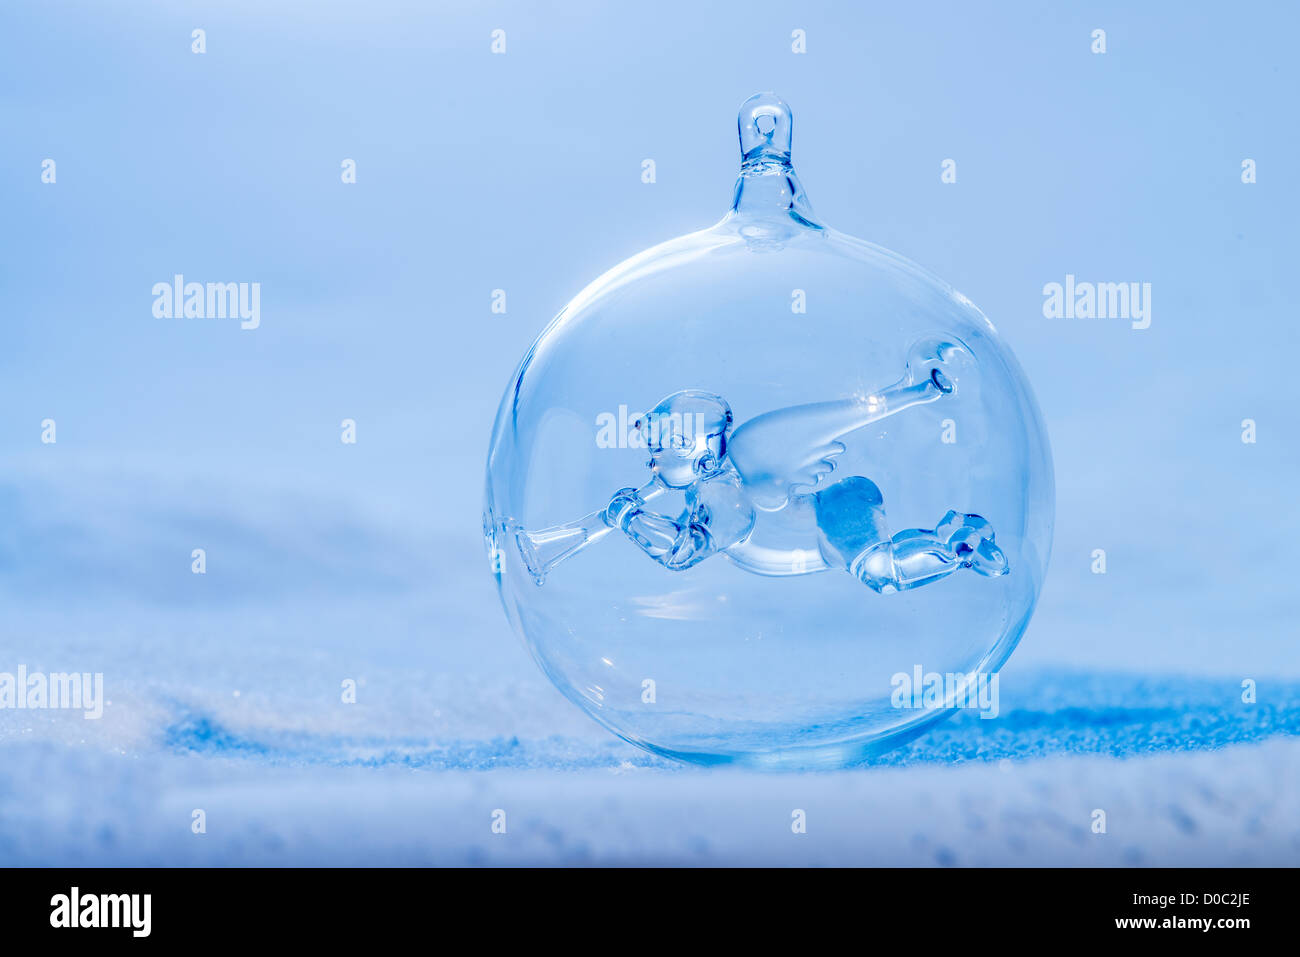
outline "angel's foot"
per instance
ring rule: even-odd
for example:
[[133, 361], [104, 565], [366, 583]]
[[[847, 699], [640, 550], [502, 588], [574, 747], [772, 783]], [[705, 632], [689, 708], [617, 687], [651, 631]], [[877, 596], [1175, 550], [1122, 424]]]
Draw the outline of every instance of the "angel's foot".
[[1003, 551], [991, 541], [986, 539], [981, 541], [977, 547], [967, 555], [962, 556], [965, 565], [981, 575], [987, 577], [998, 577], [1009, 573], [1009, 563]]
[[967, 567], [986, 577], [996, 577], [1009, 573], [1009, 564], [1004, 552], [995, 544], [995, 533], [989, 522], [978, 515], [961, 513], [949, 510], [935, 529], [935, 536], [947, 542], [949, 548], [963, 567]]

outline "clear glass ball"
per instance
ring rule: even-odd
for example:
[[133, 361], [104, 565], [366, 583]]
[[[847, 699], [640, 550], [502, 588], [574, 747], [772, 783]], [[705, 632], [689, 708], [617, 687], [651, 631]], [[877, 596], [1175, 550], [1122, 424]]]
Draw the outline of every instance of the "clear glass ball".
[[[1034, 396], [1014, 356], [979, 309], [942, 281], [888, 250], [838, 232], [816, 220], [790, 163], [791, 112], [779, 97], [760, 93], [742, 105], [739, 124], [743, 162], [731, 209], [717, 225], [650, 248], [612, 269], [579, 293], [535, 341], [502, 399], [488, 456], [484, 526], [490, 562], [508, 618], [542, 669], [568, 698], [620, 737], [654, 752], [700, 763], [836, 768], [905, 741], [958, 706], [979, 676], [997, 672], [1026, 629], [1043, 581], [1052, 536], [1054, 485], [1048, 440]], [[916, 676], [951, 676], [939, 701], [900, 693]]]

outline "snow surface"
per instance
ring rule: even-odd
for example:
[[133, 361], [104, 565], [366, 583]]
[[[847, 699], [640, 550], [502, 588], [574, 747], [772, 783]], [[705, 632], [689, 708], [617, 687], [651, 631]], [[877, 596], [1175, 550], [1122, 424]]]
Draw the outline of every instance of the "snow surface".
[[[178, 742], [122, 752], [10, 739], [0, 751], [8, 775], [0, 800], [0, 859], [6, 864], [452, 865], [497, 864], [1183, 865], [1203, 864], [1294, 865], [1300, 858], [1300, 741], [1277, 739], [1194, 753], [1170, 751], [1137, 759], [1095, 753], [1026, 760], [974, 760], [954, 767], [924, 756], [911, 766], [816, 774], [765, 774], [671, 769], [615, 744], [561, 738], [402, 743], [358, 749], [334, 738], [305, 742], [284, 752], [192, 722]], [[194, 808], [206, 811], [207, 834], [190, 833]], [[492, 813], [506, 811], [507, 833], [491, 833]], [[807, 833], [791, 832], [792, 812], [806, 812]], [[1090, 830], [1095, 809], [1106, 811], [1106, 834]]]
[[[584, 717], [547, 684], [518, 647], [506, 645], [523, 667], [491, 676], [367, 664], [356, 705], [339, 705], [336, 675], [345, 673], [346, 650], [318, 649], [292, 656], [270, 644], [243, 648], [244, 672], [178, 627], [175, 641], [182, 661], [172, 679], [144, 678], [146, 657], [122, 659], [107, 677], [111, 704], [99, 722], [58, 711], [0, 711], [0, 862], [7, 864], [403, 864], [702, 863], [706, 864], [1294, 864], [1300, 861], [1300, 684], [1263, 683], [1257, 704], [1242, 704], [1236, 681], [1039, 671], [1003, 679], [1002, 717], [989, 722], [965, 712], [871, 767], [835, 773], [779, 774], [682, 768], [621, 743]], [[807, 812], [807, 834], [790, 831], [795, 809]], [[507, 834], [491, 833], [492, 813], [506, 811]], [[206, 813], [206, 834], [190, 832], [194, 808]], [[1106, 811], [1106, 834], [1091, 832], [1094, 809]]]
[[[550, 686], [507, 628], [474, 536], [400, 527], [309, 501], [193, 490], [182, 504], [174, 495], [126, 493], [81, 479], [73, 486], [34, 480], [2, 489], [5, 602], [1, 670], [103, 672], [109, 705], [98, 722], [69, 711], [0, 710], [0, 864], [548, 864], [552, 863], [1290, 865], [1300, 862], [1300, 680], [1257, 675], [1257, 703], [1242, 702], [1241, 674], [1180, 673], [1168, 667], [1179, 634], [1143, 636], [1146, 652], [1165, 666], [1143, 673], [1051, 664], [1052, 609], [1044, 609], [1002, 675], [1000, 717], [988, 722], [967, 711], [869, 767], [834, 773], [764, 773], [683, 768], [625, 744], [598, 727]], [[208, 574], [192, 575], [177, 540], [208, 545]], [[1101, 647], [1134, 639], [1093, 623]], [[343, 678], [357, 680], [357, 704], [340, 703]], [[790, 830], [796, 809], [806, 812], [807, 834]], [[195, 808], [206, 814], [206, 834], [190, 830]], [[506, 811], [506, 834], [490, 830], [496, 809]], [[1106, 834], [1091, 831], [1096, 809], [1106, 812]]]

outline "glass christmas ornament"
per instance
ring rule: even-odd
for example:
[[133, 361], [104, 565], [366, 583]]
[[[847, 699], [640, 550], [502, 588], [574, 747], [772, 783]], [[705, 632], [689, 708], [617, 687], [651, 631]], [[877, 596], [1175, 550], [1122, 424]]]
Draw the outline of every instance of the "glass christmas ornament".
[[978, 308], [949, 286], [898, 255], [825, 226], [814, 213], [791, 164], [791, 112], [781, 98], [759, 93], [744, 103], [738, 116], [742, 162], [730, 210], [715, 226], [652, 247], [606, 272], [567, 304], [526, 354], [500, 405], [488, 456], [484, 526], [491, 566], [507, 615], [541, 668], [567, 697], [616, 734], [653, 752], [695, 762], [832, 768], [857, 762], [909, 738], [959, 706], [972, 706], [1026, 629], [1043, 580], [1052, 534], [1054, 486], [1047, 436], [1031, 390], [1013, 355]]

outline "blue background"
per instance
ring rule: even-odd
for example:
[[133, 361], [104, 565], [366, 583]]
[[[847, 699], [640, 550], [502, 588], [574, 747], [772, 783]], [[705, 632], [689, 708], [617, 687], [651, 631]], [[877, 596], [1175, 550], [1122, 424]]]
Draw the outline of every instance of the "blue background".
[[[0, 15], [0, 291], [0, 651], [0, 668], [103, 671], [116, 707], [97, 727], [61, 716], [0, 713], [0, 745], [56, 792], [71, 780], [118, 781], [102, 754], [133, 755], [175, 786], [215, 772], [168, 764], [177, 754], [239, 761], [261, 808], [282, 764], [424, 763], [438, 767], [497, 766], [503, 740], [531, 767], [649, 761], [569, 713], [510, 635], [481, 556], [481, 472], [495, 406], [515, 364], [551, 316], [591, 278], [649, 244], [712, 223], [726, 210], [736, 170], [735, 109], [754, 90], [777, 90], [795, 110], [794, 163], [821, 219], [919, 261], [979, 304], [1016, 352], [1036, 391], [1053, 441], [1058, 497], [1054, 555], [1038, 613], [1004, 674], [1003, 693], [1032, 711], [1069, 699], [1085, 738], [1116, 720], [1126, 730], [1089, 747], [1107, 754], [1143, 751], [1151, 722], [1172, 722], [1160, 747], [1195, 748], [1295, 732], [1300, 594], [1294, 583], [1300, 429], [1289, 369], [1297, 344], [1291, 274], [1297, 257], [1296, 9], [1288, 4], [913, 4], [143, 3], [7, 3]], [[262, 326], [153, 317], [151, 287], [177, 272], [194, 281], [260, 281]], [[1043, 318], [1044, 283], [1082, 280], [1152, 283], [1152, 324]], [[68, 806], [40, 803], [33, 842], [10, 857], [39, 861], [77, 821]], [[1042, 725], [1011, 722], [1023, 732], [984, 757], [1042, 753]], [[1240, 714], [1239, 683], [1257, 679], [1268, 718]], [[1074, 698], [1044, 699], [1041, 674], [1076, 675]], [[1085, 710], [1117, 695], [1124, 707], [1160, 702], [1161, 714]], [[344, 676], [367, 688], [352, 711], [336, 703]], [[207, 549], [208, 574], [189, 573], [194, 547]], [[357, 421], [357, 444], [339, 442], [342, 419]], [[44, 418], [57, 420], [57, 445], [39, 441]], [[1187, 732], [1189, 714], [1229, 732]], [[141, 859], [183, 859], [164, 841]], [[1258, 183], [1240, 182], [1244, 158], [1258, 162]], [[340, 182], [343, 159], [357, 161], [357, 184]], [[207, 53], [191, 53], [193, 28], [206, 29]], [[807, 31], [807, 54], [791, 53], [793, 29]], [[41, 183], [43, 159], [57, 161], [57, 184]], [[940, 183], [945, 158], [957, 160], [957, 183]], [[1094, 28], [1106, 29], [1107, 53], [1090, 52]], [[1241, 442], [1244, 418], [1257, 421], [1258, 443]], [[1090, 572], [1095, 548], [1107, 551], [1107, 574]], [[506, 30], [507, 54], [489, 52], [496, 28]], [[507, 314], [490, 311], [495, 288], [508, 293]], [[655, 159], [657, 182], [641, 182], [643, 159]], [[129, 787], [111, 832], [135, 804]], [[102, 859], [126, 859], [111, 839]]]

